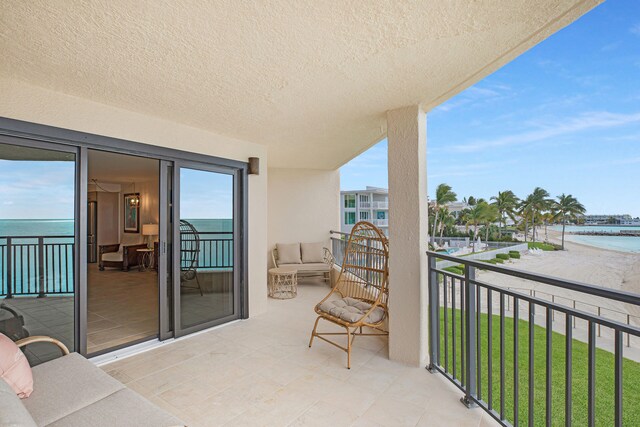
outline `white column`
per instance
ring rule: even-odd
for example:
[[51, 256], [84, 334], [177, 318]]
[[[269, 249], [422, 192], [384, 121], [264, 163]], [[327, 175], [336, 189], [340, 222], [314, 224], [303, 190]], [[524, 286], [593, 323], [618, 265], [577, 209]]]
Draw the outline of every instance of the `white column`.
[[427, 217], [426, 138], [426, 115], [419, 106], [410, 106], [387, 112], [388, 157], [390, 266], [389, 289], [390, 294], [389, 345], [389, 355], [392, 360], [415, 366], [425, 366], [428, 354], [427, 263], [426, 257], [428, 228]]

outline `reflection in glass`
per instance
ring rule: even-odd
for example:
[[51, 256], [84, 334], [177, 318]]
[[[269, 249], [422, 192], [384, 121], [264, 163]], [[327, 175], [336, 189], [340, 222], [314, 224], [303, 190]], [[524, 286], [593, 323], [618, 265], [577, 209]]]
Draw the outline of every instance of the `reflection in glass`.
[[230, 316], [234, 314], [234, 286], [233, 197], [233, 175], [182, 168], [180, 172], [180, 297], [181, 329]]
[[[4, 144], [0, 144], [0, 331], [15, 341], [28, 336], [47, 335], [62, 341], [70, 350], [74, 350], [74, 311], [75, 191], [75, 154]], [[61, 355], [56, 347], [46, 343], [37, 343], [26, 346], [25, 353], [33, 366]]]

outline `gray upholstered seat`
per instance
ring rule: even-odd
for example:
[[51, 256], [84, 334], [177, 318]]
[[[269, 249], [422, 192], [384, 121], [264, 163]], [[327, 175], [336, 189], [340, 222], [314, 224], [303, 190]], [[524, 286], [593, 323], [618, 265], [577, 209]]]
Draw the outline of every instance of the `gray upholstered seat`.
[[[180, 420], [174, 417], [126, 387], [77, 353], [73, 353], [37, 366], [32, 369], [34, 380], [34, 390], [30, 397], [13, 403], [25, 407], [37, 426], [117, 426], [164, 427], [184, 425]], [[4, 406], [0, 406], [0, 412], [4, 412]]]
[[302, 264], [278, 264], [278, 267], [289, 267], [294, 269], [300, 272], [312, 271], [317, 272], [328, 272], [331, 270], [331, 266], [327, 264], [323, 263], [304, 263]]
[[[352, 298], [347, 297], [341, 299], [325, 301], [319, 305], [319, 310], [348, 322], [358, 322], [366, 312], [371, 309], [371, 304]], [[377, 306], [370, 314], [365, 321], [368, 323], [377, 323], [381, 321], [385, 314], [384, 310]]]
[[30, 397], [21, 401], [25, 406], [34, 419], [37, 425], [42, 426], [47, 425], [112, 394], [119, 390], [124, 389], [124, 385], [101, 370], [78, 353], [72, 353], [66, 356], [58, 358], [37, 366], [32, 369], [34, 381], [34, 390]]
[[75, 427], [96, 426], [100, 425], [107, 426], [165, 427], [180, 426], [184, 424], [133, 391], [125, 388], [85, 408], [79, 410], [49, 425], [53, 427]]

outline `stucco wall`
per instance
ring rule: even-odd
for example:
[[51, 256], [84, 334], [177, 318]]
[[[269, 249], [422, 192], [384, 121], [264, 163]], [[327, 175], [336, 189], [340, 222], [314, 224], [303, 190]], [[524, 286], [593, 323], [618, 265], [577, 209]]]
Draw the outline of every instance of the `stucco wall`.
[[317, 242], [322, 241], [329, 245], [329, 230], [339, 230], [340, 224], [339, 216], [340, 182], [340, 175], [339, 170], [330, 171], [322, 170], [270, 168], [268, 172], [268, 249], [270, 250], [278, 243], [307, 242]]
[[[248, 157], [260, 157], [261, 167], [265, 173], [267, 166], [267, 152], [264, 146], [223, 136], [163, 119], [117, 108], [34, 86], [16, 80], [0, 79], [0, 117], [5, 117], [128, 140], [247, 162]], [[266, 311], [266, 277], [267, 259], [265, 255], [267, 251], [267, 173], [249, 176], [249, 307], [251, 316]]]

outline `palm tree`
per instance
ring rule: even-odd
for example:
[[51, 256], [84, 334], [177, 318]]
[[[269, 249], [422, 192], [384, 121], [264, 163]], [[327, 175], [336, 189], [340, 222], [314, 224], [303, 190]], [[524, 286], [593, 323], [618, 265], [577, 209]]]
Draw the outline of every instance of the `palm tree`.
[[485, 222], [486, 218], [488, 215], [487, 210], [491, 207], [486, 202], [482, 202], [475, 205], [471, 206], [466, 215], [467, 224], [470, 224], [474, 226], [473, 233], [473, 252], [475, 252], [475, 241], [477, 237], [477, 233], [478, 225]]
[[442, 207], [440, 213], [441, 218], [440, 221], [440, 239], [442, 242], [443, 235], [447, 227], [453, 227], [455, 223], [455, 218], [449, 211], [446, 207]]
[[506, 216], [514, 220], [516, 211], [519, 201], [518, 197], [510, 190], [507, 190], [502, 192], [498, 192], [498, 195], [490, 198], [494, 201], [492, 204], [497, 209], [499, 217], [499, 236], [502, 237], [502, 228], [503, 222], [506, 227]]
[[483, 222], [485, 226], [485, 242], [489, 241], [489, 233], [491, 224], [495, 222], [500, 220], [498, 209], [493, 205], [487, 203], [483, 201], [482, 204], [484, 208], [483, 217]]
[[457, 196], [455, 192], [453, 192], [451, 186], [445, 183], [443, 183], [437, 186], [436, 192], [436, 196], [434, 202], [435, 215], [435, 219], [431, 235], [431, 241], [433, 244], [436, 233], [438, 222], [439, 211], [441, 207], [448, 203], [454, 202], [457, 200]]
[[560, 219], [562, 222], [562, 248], [564, 251], [564, 242], [566, 221], [571, 218], [575, 220], [578, 215], [583, 215], [586, 211], [585, 207], [574, 197], [571, 195], [565, 195], [564, 193], [557, 197], [557, 200], [554, 204], [554, 210], [555, 212], [554, 219]]
[[528, 222], [529, 218], [532, 214], [533, 210], [533, 195], [528, 195], [525, 199], [520, 202], [518, 209], [519, 214], [522, 218], [524, 225], [524, 230], [525, 242], [527, 242], [528, 236]]
[[[525, 214], [525, 221], [530, 215], [532, 224], [532, 241], [536, 242], [536, 222], [539, 218], [540, 214], [550, 208], [552, 201], [549, 197], [549, 193], [540, 187], [536, 187], [532, 193], [526, 198], [523, 206]], [[525, 222], [525, 237], [527, 233], [527, 222]]]

